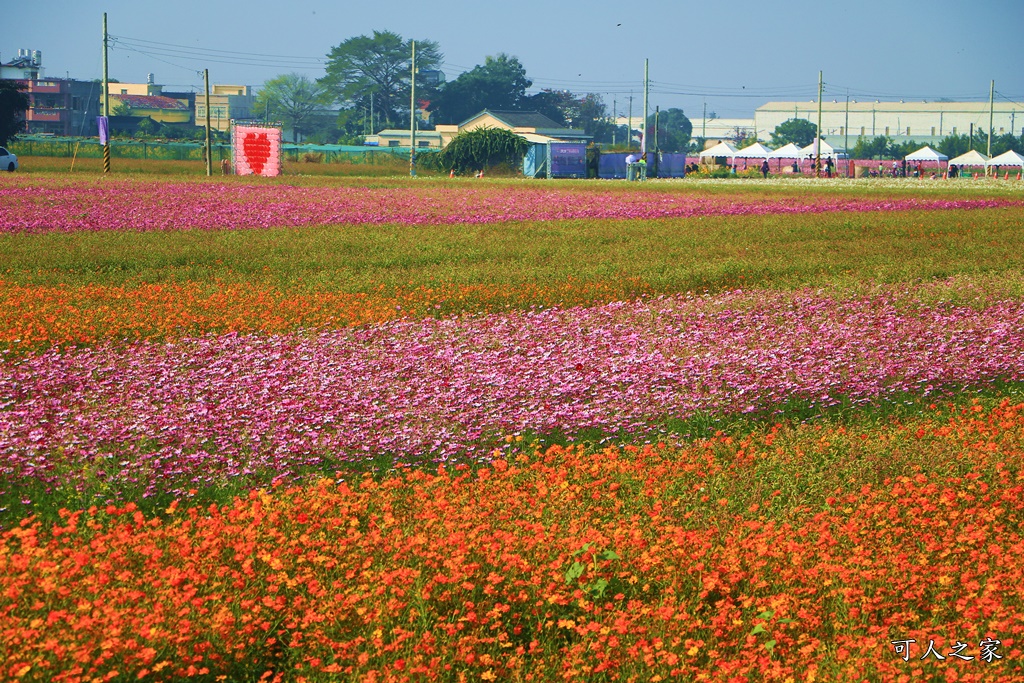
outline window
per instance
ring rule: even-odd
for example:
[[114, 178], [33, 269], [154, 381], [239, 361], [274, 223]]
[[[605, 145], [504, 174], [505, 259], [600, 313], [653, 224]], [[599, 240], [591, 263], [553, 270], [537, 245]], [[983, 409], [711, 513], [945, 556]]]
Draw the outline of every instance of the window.
[[936, 130], [934, 126], [932, 126], [931, 129], [931, 136], [935, 136], [936, 134]]
[[391, 147], [399, 147], [401, 143], [397, 140], [391, 140], [389, 141], [388, 142], [388, 146]]
[[420, 147], [429, 147], [430, 145], [429, 141], [419, 140], [421, 141], [417, 141], [417, 146]]
[[127, 95], [129, 90], [122, 88], [120, 94], [125, 95]]

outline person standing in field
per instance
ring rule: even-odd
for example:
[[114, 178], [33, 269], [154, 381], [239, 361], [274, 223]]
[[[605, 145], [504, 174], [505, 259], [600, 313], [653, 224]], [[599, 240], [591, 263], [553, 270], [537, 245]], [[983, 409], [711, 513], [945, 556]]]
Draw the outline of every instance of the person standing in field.
[[764, 178], [767, 179], [770, 169], [769, 164], [767, 159], [764, 159], [761, 165], [760, 169]]
[[626, 176], [627, 180], [636, 180], [636, 169], [635, 164], [637, 163], [638, 159], [637, 155], [631, 152], [625, 159], [626, 167]]

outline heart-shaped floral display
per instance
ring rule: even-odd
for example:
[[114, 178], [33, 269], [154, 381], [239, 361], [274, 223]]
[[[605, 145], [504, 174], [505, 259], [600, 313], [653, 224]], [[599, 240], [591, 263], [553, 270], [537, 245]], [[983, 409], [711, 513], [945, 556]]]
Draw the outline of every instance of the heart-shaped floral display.
[[246, 162], [254, 173], [258, 175], [262, 174], [263, 169], [270, 157], [271, 149], [271, 144], [266, 134], [260, 132], [259, 134], [251, 132], [245, 135], [242, 147]]

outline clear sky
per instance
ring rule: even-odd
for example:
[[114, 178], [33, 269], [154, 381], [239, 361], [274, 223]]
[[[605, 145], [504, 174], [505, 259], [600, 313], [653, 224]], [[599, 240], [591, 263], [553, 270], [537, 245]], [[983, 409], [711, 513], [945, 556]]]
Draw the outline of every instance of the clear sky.
[[443, 1], [249, 0], [234, 3], [217, 0], [52, 0], [46, 4], [0, 0], [0, 61], [9, 62], [19, 48], [41, 50], [47, 76], [90, 80], [102, 74], [102, 13], [106, 12], [111, 37], [110, 77], [124, 82], [144, 82], [149, 72], [169, 89], [202, 89], [202, 69], [209, 68], [212, 82], [257, 85], [284, 72], [322, 77], [327, 52], [348, 38], [388, 29], [406, 38], [437, 41], [445, 58], [442, 68], [449, 81], [500, 51], [520, 58], [536, 90], [546, 88], [601, 93], [609, 109], [624, 115], [632, 92], [634, 114], [640, 115], [645, 57], [650, 62], [650, 106], [681, 107], [690, 118], [700, 118], [704, 107], [722, 117], [752, 117], [754, 109], [767, 101], [816, 99], [818, 71], [824, 72], [825, 100], [988, 100], [990, 81], [995, 81], [997, 99], [1024, 102], [1021, 38], [1024, 34], [1024, 0], [731, 0], [649, 0], [645, 2], [594, 0]]

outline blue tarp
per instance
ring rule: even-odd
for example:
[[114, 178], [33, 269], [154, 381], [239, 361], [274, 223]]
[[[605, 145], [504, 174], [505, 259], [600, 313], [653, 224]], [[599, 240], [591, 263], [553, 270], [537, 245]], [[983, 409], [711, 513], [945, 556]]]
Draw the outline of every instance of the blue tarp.
[[628, 155], [627, 153], [601, 153], [598, 162], [598, 177], [610, 179], [622, 179], [626, 178], [626, 164], [625, 160]]
[[[601, 153], [598, 163], [598, 178], [623, 179], [627, 177], [626, 158], [628, 153]], [[661, 153], [657, 169], [657, 178], [685, 178], [686, 155], [682, 153]], [[652, 169], [649, 163], [648, 168], [650, 178]]]
[[685, 177], [686, 153], [662, 153], [658, 166], [658, 178], [680, 178]]

